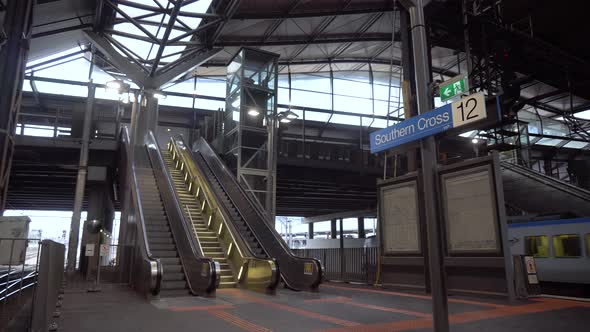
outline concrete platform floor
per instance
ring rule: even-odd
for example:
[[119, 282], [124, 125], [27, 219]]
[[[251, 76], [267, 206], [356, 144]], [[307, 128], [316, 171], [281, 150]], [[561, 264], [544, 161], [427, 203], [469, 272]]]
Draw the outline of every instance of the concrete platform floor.
[[[322, 285], [319, 293], [297, 292], [281, 289], [274, 296], [238, 289], [218, 290], [217, 298], [183, 297], [148, 301], [124, 285], [103, 285], [101, 293], [87, 293], [82, 285], [67, 287], [64, 298], [61, 317], [57, 320], [60, 332], [108, 331], [166, 331], [170, 332], [191, 331], [249, 331], [256, 332], [279, 331], [329, 331], [333, 332], [370, 331], [431, 331], [430, 297], [423, 294], [399, 292], [376, 288], [336, 283], [327, 283]], [[456, 332], [470, 331], [485, 332], [497, 331], [508, 332], [534, 331], [539, 332], [563, 332], [590, 331], [590, 303], [566, 300], [542, 298], [510, 304], [506, 301], [452, 296], [449, 300], [451, 331]]]

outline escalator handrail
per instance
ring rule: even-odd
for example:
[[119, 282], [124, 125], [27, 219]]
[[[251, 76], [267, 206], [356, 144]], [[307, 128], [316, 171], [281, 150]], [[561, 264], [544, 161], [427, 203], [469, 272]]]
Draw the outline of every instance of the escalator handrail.
[[538, 181], [558, 189], [566, 191], [570, 194], [578, 197], [585, 200], [590, 201], [590, 191], [565, 182], [547, 175], [543, 174], [522, 166], [504, 161], [505, 162], [501, 162], [501, 166], [505, 168], [518, 173], [522, 175]]
[[[318, 273], [318, 277], [316, 281], [312, 283], [311, 288], [316, 288], [322, 282], [323, 276], [323, 268], [319, 260], [312, 258], [301, 257], [294, 254], [274, 228], [271, 228], [267, 216], [244, 190], [235, 177], [203, 138], [199, 138], [197, 142], [197, 149], [207, 164], [212, 167], [209, 161], [214, 162], [223, 173], [226, 179], [232, 182], [232, 184], [240, 193], [240, 198], [245, 199], [247, 204], [252, 208], [260, 220], [259, 224], [263, 225], [275, 239], [277, 243], [281, 246], [285, 253], [297, 261], [313, 261], [316, 266]], [[238, 204], [234, 200], [235, 198], [228, 195], [234, 206], [238, 211], [248, 226], [253, 229], [251, 222]], [[226, 184], [213, 172], [222, 188], [227, 194]], [[297, 288], [289, 284], [289, 280], [283, 276], [283, 278], [290, 287]], [[195, 159], [193, 151], [190, 151], [192, 157]], [[256, 236], [256, 232], [252, 233]], [[182, 136], [180, 139], [183, 140]]]
[[[168, 169], [164, 163], [162, 155], [156, 138], [153, 132], [149, 130], [148, 139], [146, 146], [154, 171], [159, 170], [164, 181], [157, 181], [159, 186], [165, 186], [166, 194], [163, 193], [161, 188], [160, 193], [166, 212], [170, 226], [176, 245], [186, 278], [186, 281], [192, 294], [197, 295], [213, 292], [219, 284], [221, 271], [219, 265], [215, 263], [213, 259], [204, 256], [200, 243], [192, 230], [188, 225], [183, 213], [179, 197]], [[209, 276], [204, 285], [200, 287], [202, 278], [207, 278], [202, 275], [202, 270], [193, 265], [195, 261], [201, 264], [207, 264], [209, 267], [209, 272], [205, 275]], [[178, 225], [174, 222], [179, 220], [181, 229], [178, 229]], [[156, 158], [152, 158], [151, 150]], [[187, 242], [189, 247], [186, 246]]]
[[149, 265], [150, 275], [150, 288], [152, 292], [152, 295], [157, 295], [160, 293], [162, 278], [163, 280], [163, 268], [160, 259], [153, 256], [149, 244], [146, 231], [145, 220], [142, 207], [142, 202], [139, 193], [139, 187], [136, 175], [134, 159], [132, 156], [132, 152], [128, 130], [125, 126], [121, 132], [121, 140], [127, 154], [127, 165], [128, 169], [127, 173], [131, 180], [131, 194], [133, 207], [136, 218], [136, 222], [137, 230], [140, 234], [140, 238], [143, 245], [139, 247], [144, 249], [143, 255]]

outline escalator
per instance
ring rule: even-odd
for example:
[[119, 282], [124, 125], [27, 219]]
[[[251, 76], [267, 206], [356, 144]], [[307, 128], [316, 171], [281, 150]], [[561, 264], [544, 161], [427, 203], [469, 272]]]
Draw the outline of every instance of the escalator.
[[315, 259], [298, 257], [294, 255], [274, 228], [274, 222], [271, 223], [263, 212], [237, 182], [235, 178], [203, 138], [198, 141], [195, 151], [191, 151], [187, 148], [182, 138], [176, 138], [171, 140], [169, 147], [175, 159], [192, 168], [197, 177], [201, 177], [214, 196], [230, 219], [233, 225], [252, 252], [261, 257], [275, 258], [280, 268], [281, 276], [287, 287], [296, 290], [317, 290], [322, 280], [322, 267], [319, 261]]
[[185, 272], [180, 261], [177, 247], [171, 232], [169, 224], [159, 192], [156, 182], [154, 173], [151, 168], [137, 168], [136, 173], [141, 200], [144, 205], [143, 212], [147, 238], [153, 257], [161, 262], [164, 273], [162, 277], [160, 296], [181, 295], [189, 294], [189, 287], [186, 281]]
[[521, 210], [531, 214], [572, 214], [578, 217], [586, 217], [590, 216], [590, 191], [575, 186], [545, 175], [539, 173], [524, 167], [506, 162], [501, 163], [505, 201]]
[[166, 176], [153, 142], [145, 145], [132, 147], [126, 127], [122, 130], [120, 155], [119, 176], [122, 203], [120, 260], [127, 270], [122, 273], [130, 276], [130, 281], [134, 288], [143, 295], [161, 297], [189, 295], [213, 295], [219, 283], [220, 268], [213, 259], [205, 257], [199, 250], [198, 242], [194, 238], [173, 195], [174, 191]]

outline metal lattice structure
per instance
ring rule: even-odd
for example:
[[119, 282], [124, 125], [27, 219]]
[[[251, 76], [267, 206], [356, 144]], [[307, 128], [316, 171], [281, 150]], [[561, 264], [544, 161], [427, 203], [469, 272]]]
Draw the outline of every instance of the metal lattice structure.
[[228, 164], [234, 171], [239, 181], [244, 187], [267, 213], [272, 221], [274, 220], [275, 210], [276, 182], [276, 134], [279, 123], [277, 115], [277, 84], [278, 56], [274, 54], [245, 48], [238, 52], [228, 67], [226, 108], [224, 134], [224, 156]]

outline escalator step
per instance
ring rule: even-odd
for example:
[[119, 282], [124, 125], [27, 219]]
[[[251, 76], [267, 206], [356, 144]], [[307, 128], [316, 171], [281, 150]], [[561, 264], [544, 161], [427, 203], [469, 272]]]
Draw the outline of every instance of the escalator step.
[[161, 286], [163, 290], [172, 290], [185, 289], [187, 286], [185, 281], [164, 281], [166, 282], [162, 282], [162, 286]]
[[150, 245], [157, 244], [174, 244], [172, 237], [155, 237], [157, 238], [149, 237], [148, 235], [148, 241]]
[[172, 290], [162, 289], [160, 292], [160, 297], [163, 298], [181, 297], [190, 295], [189, 290], [187, 289], [176, 290]]
[[185, 275], [182, 273], [173, 273], [169, 272], [171, 273], [164, 273], [163, 277], [163, 281], [181, 281], [185, 280]]
[[177, 251], [175, 250], [152, 250], [152, 254], [156, 257], [161, 258], [174, 258], [178, 256]]
[[162, 250], [176, 250], [175, 244], [171, 243], [162, 244], [158, 243], [153, 243], [155, 244], [150, 244], [150, 249], [155, 251]]
[[179, 258], [177, 257], [167, 257], [163, 258], [160, 258], [161, 263], [164, 265], [180, 265], [181, 263]]
[[163, 224], [159, 225], [150, 224], [146, 224], [148, 233], [153, 232], [169, 232], [170, 230], [170, 229], [167, 225]]
[[165, 265], [164, 263], [163, 269], [164, 275], [172, 273], [182, 273], [182, 266], [180, 265]]
[[149, 232], [148, 230], [148, 238], [171, 238], [171, 233], [169, 232]]

